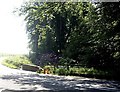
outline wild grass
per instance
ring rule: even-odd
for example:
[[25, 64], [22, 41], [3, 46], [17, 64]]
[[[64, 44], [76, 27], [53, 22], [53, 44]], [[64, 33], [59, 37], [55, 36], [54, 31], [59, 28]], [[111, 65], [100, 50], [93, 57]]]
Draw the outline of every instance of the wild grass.
[[11, 56], [9, 57], [4, 60], [3, 60], [2, 64], [10, 68], [19, 69], [20, 68], [22, 64], [32, 64], [30, 60], [25, 56]]

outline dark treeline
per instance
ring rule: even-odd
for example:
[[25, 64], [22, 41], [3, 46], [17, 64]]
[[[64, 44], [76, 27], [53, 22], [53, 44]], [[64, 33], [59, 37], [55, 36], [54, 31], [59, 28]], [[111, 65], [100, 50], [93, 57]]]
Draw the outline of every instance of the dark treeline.
[[97, 69], [104, 70], [109, 70], [116, 71], [116, 74], [120, 73], [120, 19], [120, 3], [111, 3], [107, 2], [101, 3], [92, 3], [88, 2], [84, 3], [80, 2], [76, 3], [69, 2], [57, 3], [43, 3], [35, 1], [33, 2], [28, 2], [23, 5], [20, 9], [20, 14], [24, 15], [26, 16], [25, 20], [27, 23], [27, 31], [29, 39], [30, 57], [34, 63], [44, 65], [48, 64], [52, 64], [55, 65], [60, 64], [60, 61], [64, 61], [61, 63], [66, 64], [66, 63], [71, 67], [75, 65], [83, 65], [87, 67], [93, 67]]

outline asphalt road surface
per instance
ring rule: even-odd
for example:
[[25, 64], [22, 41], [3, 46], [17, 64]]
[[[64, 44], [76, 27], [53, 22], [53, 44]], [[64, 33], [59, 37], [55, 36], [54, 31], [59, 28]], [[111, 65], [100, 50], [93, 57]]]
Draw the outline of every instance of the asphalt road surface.
[[120, 82], [114, 81], [103, 80], [90, 78], [79, 77], [61, 76], [45, 74], [38, 74], [33, 72], [20, 70], [15, 69], [11, 69], [0, 64], [0, 91], [3, 92], [81, 92], [79, 91], [86, 92], [120, 92]]

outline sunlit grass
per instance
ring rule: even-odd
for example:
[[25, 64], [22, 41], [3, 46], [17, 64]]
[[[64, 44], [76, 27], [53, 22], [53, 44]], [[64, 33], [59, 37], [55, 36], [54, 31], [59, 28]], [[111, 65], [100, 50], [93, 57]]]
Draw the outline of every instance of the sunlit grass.
[[17, 67], [16, 66], [5, 61], [3, 62], [2, 63], [2, 64], [10, 68], [17, 69]]
[[3, 60], [2, 64], [10, 68], [12, 68], [16, 69], [17, 67], [17, 69], [21, 67], [22, 64], [32, 64], [30, 60], [25, 56], [12, 56], [10, 57], [9, 57], [4, 60]]

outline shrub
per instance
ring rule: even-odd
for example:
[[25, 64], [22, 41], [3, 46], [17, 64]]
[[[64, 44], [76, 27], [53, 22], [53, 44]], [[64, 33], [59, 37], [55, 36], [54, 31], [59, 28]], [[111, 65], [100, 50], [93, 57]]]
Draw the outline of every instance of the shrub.
[[70, 68], [69, 73], [69, 75], [77, 75], [78, 73], [78, 69], [76, 68]]
[[69, 71], [68, 70], [63, 68], [58, 68], [60, 69], [56, 69], [56, 73], [59, 75], [69, 75]]
[[50, 72], [49, 73], [53, 74], [54, 72], [54, 66], [46, 65], [48, 66], [44, 66], [42, 71], [38, 72], [40, 73], [44, 73], [46, 69]]

